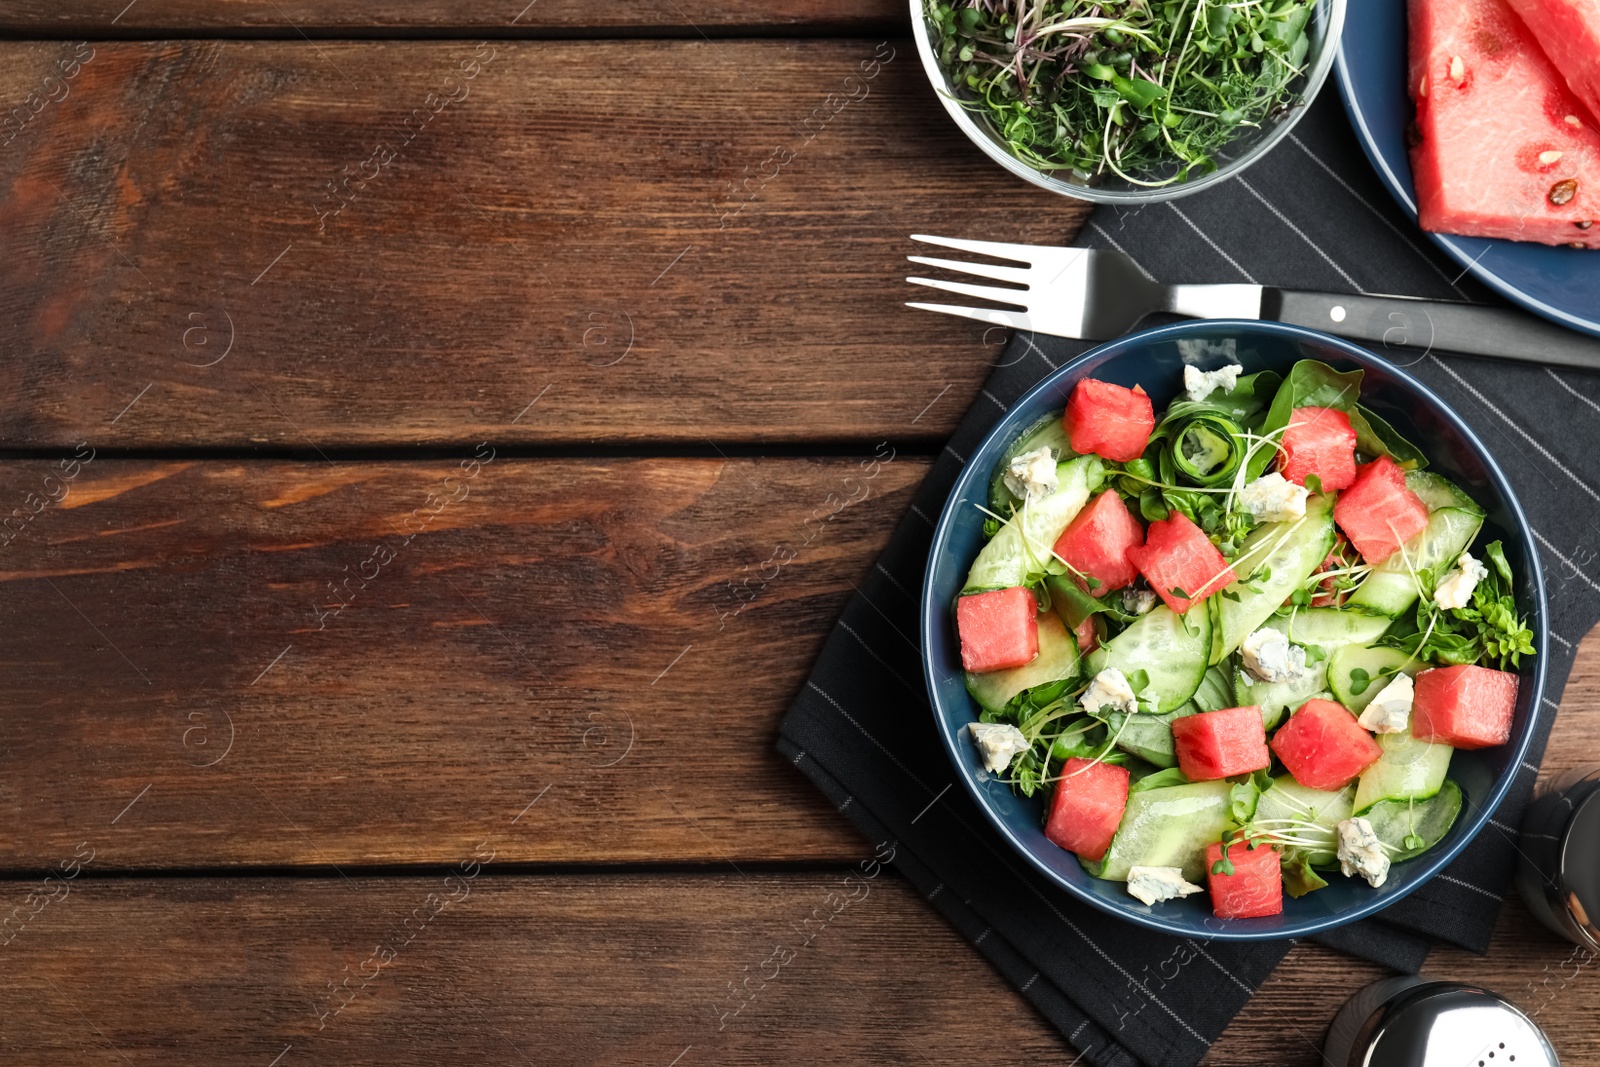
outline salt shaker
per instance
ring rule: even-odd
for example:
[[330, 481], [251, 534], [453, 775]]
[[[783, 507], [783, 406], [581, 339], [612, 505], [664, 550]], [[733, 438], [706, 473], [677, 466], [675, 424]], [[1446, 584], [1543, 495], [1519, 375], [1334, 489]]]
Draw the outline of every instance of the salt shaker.
[[1600, 952], [1600, 765], [1568, 771], [1538, 789], [1524, 819], [1519, 842], [1521, 857], [1516, 878], [1519, 891], [1533, 914], [1550, 930], [1590, 952]]
[[1543, 1032], [1530, 1018], [1499, 995], [1480, 987], [1413, 976], [1383, 979], [1362, 989], [1343, 1006], [1330, 1026], [1324, 1049], [1324, 1062], [1335, 1067], [1559, 1067], [1559, 1059]]

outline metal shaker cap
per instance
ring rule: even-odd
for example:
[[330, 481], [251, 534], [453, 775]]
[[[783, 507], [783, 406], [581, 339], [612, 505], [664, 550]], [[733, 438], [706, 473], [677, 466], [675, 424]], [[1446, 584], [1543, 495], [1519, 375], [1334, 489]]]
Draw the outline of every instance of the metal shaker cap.
[[1497, 994], [1477, 986], [1410, 978], [1384, 980], [1360, 992], [1340, 1013], [1329, 1033], [1328, 1058], [1341, 1067], [1559, 1067], [1558, 1057], [1541, 1029], [1525, 1014]]

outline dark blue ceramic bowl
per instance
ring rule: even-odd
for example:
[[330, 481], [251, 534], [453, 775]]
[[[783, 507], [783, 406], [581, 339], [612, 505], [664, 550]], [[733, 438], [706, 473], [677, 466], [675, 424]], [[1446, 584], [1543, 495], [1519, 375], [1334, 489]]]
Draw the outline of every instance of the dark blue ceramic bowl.
[[[1407, 84], [1407, 5], [1399, 0], [1349, 0], [1345, 27], [1337, 54], [1337, 81], [1348, 114], [1367, 155], [1386, 187], [1414, 222], [1418, 212], [1405, 132], [1415, 115]], [[1427, 237], [1469, 272], [1508, 299], [1559, 324], [1600, 336], [1600, 257], [1590, 251], [1528, 243], [1427, 233]]]
[[[1522, 763], [1540, 707], [1547, 655], [1547, 613], [1542, 574], [1529, 527], [1513, 490], [1483, 442], [1442, 400], [1403, 370], [1349, 342], [1310, 330], [1266, 322], [1217, 321], [1182, 323], [1134, 334], [1094, 349], [1055, 372], [1017, 402], [971, 457], [943, 510], [935, 532], [923, 593], [921, 622], [925, 674], [938, 728], [959, 777], [1002, 836], [1035, 867], [1069, 892], [1100, 909], [1134, 923], [1175, 934], [1247, 941], [1299, 937], [1364, 918], [1402, 898], [1443, 869], [1484, 827], [1519, 775], [1535, 773]], [[1424, 450], [1433, 468], [1466, 489], [1487, 511], [1483, 539], [1501, 539], [1516, 575], [1516, 596], [1535, 633], [1538, 655], [1524, 660], [1512, 739], [1496, 749], [1455, 752], [1449, 772], [1466, 798], [1462, 813], [1447, 839], [1420, 858], [1396, 865], [1381, 890], [1334, 874], [1328, 887], [1297, 900], [1286, 898], [1283, 914], [1268, 918], [1222, 921], [1213, 917], [1207, 895], [1147, 907], [1128, 895], [1123, 884], [1090, 878], [1073, 855], [1050, 843], [1042, 833], [1043, 800], [1022, 798], [983, 770], [964, 728], [979, 712], [965, 688], [952, 607], [982, 542], [983, 515], [974, 504], [986, 502], [990, 475], [1004, 448], [1029, 425], [1063, 408], [1075, 383], [1086, 376], [1147, 390], [1159, 412], [1179, 391], [1185, 354], [1209, 367], [1233, 360], [1248, 373], [1268, 369], [1285, 374], [1296, 360], [1313, 357], [1341, 369], [1364, 369], [1363, 401]]]

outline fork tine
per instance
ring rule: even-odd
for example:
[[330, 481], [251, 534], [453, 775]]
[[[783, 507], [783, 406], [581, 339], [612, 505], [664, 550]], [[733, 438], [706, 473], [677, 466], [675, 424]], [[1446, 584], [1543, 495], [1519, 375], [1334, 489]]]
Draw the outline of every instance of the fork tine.
[[977, 299], [1027, 308], [1027, 295], [1024, 291], [977, 285], [966, 283], [919, 277], [907, 277], [907, 282], [958, 294]]
[[1028, 314], [1007, 311], [915, 302], [908, 302], [906, 306], [916, 309], [952, 315], [987, 323], [1028, 331], [1033, 329]]
[[912, 234], [911, 240], [973, 253], [1008, 259], [1026, 264], [1034, 264], [1052, 249], [1046, 246], [1000, 243]]
[[988, 264], [973, 263], [920, 256], [908, 256], [908, 261], [921, 265], [944, 269], [959, 273], [964, 273], [999, 281], [1027, 284], [1033, 271], [1028, 268], [1005, 267]]

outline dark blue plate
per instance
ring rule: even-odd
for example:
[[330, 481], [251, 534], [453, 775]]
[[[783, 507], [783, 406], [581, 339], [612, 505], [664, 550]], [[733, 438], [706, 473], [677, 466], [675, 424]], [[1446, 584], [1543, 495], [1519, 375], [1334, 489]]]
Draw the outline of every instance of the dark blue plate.
[[[1350, 0], [1336, 63], [1336, 79], [1348, 114], [1365, 151], [1389, 191], [1413, 220], [1418, 214], [1405, 132], [1415, 113], [1407, 88], [1407, 21], [1405, 0]], [[1563, 325], [1600, 337], [1600, 253], [1497, 239], [1487, 239], [1427, 233], [1429, 238], [1479, 280], [1515, 303]]]
[[[1073, 895], [1127, 921], [1179, 935], [1254, 940], [1300, 937], [1366, 917], [1403, 897], [1443, 869], [1484, 826], [1518, 777], [1540, 707], [1547, 655], [1547, 619], [1543, 580], [1529, 527], [1513, 491], [1482, 440], [1440, 399], [1412, 376], [1355, 344], [1310, 330], [1271, 322], [1220, 321], [1180, 323], [1131, 335], [1094, 349], [1059, 369], [1020, 399], [976, 450], [955, 484], [935, 530], [920, 608], [924, 669], [937, 726], [958, 776], [997, 829], [1026, 860]], [[1454, 828], [1438, 846], [1417, 859], [1395, 865], [1381, 890], [1334, 874], [1326, 887], [1298, 900], [1285, 898], [1285, 912], [1272, 918], [1216, 920], [1205, 894], [1148, 907], [1128, 895], [1124, 884], [1089, 877], [1072, 855], [1045, 839], [1042, 829], [1043, 799], [1023, 799], [983, 770], [965, 729], [979, 710], [966, 692], [952, 607], [981, 544], [984, 515], [974, 504], [987, 502], [988, 480], [1002, 452], [1023, 430], [1051, 412], [1061, 412], [1076, 382], [1085, 376], [1147, 389], [1159, 412], [1178, 393], [1185, 353], [1213, 362], [1236, 361], [1249, 373], [1269, 368], [1285, 374], [1296, 360], [1314, 357], [1341, 369], [1364, 369], [1363, 401], [1425, 451], [1433, 468], [1463, 487], [1486, 509], [1483, 540], [1502, 539], [1517, 580], [1514, 593], [1535, 634], [1538, 655], [1524, 661], [1511, 741], [1502, 747], [1454, 753], [1449, 775], [1462, 789], [1465, 804]]]

